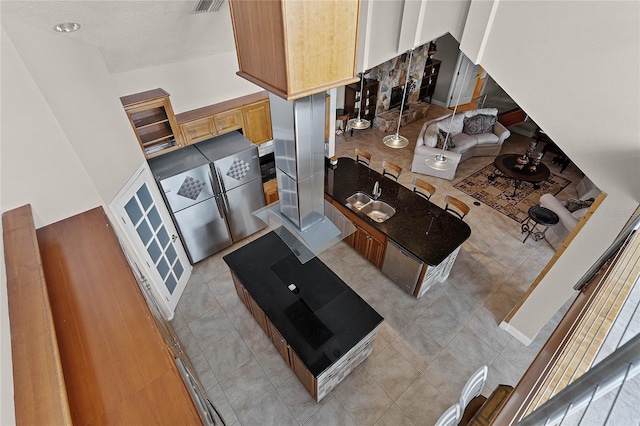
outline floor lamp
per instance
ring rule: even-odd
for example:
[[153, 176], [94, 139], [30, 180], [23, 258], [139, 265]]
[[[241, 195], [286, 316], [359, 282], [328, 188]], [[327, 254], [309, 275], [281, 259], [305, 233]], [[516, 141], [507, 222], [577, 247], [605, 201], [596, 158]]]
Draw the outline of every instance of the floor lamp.
[[357, 118], [350, 119], [348, 122], [348, 125], [351, 129], [362, 130], [369, 128], [371, 124], [369, 120], [361, 118], [361, 112], [363, 108], [364, 97], [363, 94], [363, 90], [365, 78], [365, 74], [364, 69], [361, 75], [360, 98], [360, 102], [358, 110], [358, 114]]
[[411, 49], [406, 73], [404, 87], [397, 128], [395, 135], [388, 135], [383, 138], [383, 143], [387, 146], [393, 148], [403, 148], [407, 146], [409, 142], [407, 138], [403, 136], [399, 135], [399, 131], [401, 123], [403, 109], [404, 107], [407, 88], [408, 82], [410, 78], [410, 68], [412, 59], [413, 49]]
[[442, 151], [438, 154], [428, 156], [426, 160], [427, 165], [435, 169], [440, 170], [447, 170], [453, 166], [453, 163], [451, 159], [445, 155], [445, 151], [447, 150], [447, 146], [451, 131], [451, 127], [453, 124], [454, 119], [460, 100], [462, 91], [466, 80], [466, 76], [469, 68], [469, 62], [467, 65], [459, 91], [457, 100], [451, 117], [451, 121], [449, 126], [449, 130], [446, 134], [445, 139], [443, 143]]

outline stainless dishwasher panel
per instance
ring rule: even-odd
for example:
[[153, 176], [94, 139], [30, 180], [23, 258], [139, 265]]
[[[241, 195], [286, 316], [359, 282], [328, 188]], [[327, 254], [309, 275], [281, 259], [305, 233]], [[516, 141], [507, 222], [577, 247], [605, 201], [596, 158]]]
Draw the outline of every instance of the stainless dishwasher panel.
[[192, 263], [196, 263], [206, 257], [231, 245], [232, 241], [226, 222], [217, 201], [216, 196], [190, 207], [174, 213], [175, 220], [183, 241], [186, 247]]
[[414, 292], [424, 264], [424, 262], [409, 253], [391, 240], [388, 240], [382, 267], [382, 272], [397, 284], [404, 290], [410, 294]]

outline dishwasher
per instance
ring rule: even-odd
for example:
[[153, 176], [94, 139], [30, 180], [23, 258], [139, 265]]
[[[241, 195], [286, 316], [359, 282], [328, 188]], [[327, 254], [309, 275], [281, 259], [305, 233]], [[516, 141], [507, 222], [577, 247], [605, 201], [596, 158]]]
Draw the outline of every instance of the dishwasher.
[[404, 290], [410, 294], [413, 294], [423, 268], [424, 262], [405, 250], [392, 240], [388, 240], [382, 267], [382, 272], [397, 284]]

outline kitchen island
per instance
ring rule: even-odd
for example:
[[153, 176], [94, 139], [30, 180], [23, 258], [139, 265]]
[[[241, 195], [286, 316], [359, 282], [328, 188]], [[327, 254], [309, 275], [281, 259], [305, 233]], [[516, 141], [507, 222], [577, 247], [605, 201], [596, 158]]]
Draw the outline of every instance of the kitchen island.
[[238, 295], [271, 340], [284, 359], [314, 398], [319, 401], [371, 353], [378, 327], [384, 319], [322, 262], [316, 257], [302, 264], [275, 232], [270, 232], [222, 258], [230, 268]]
[[[384, 272], [385, 255], [390, 241], [402, 250], [407, 252], [418, 262], [425, 263], [414, 286], [400, 286], [418, 298], [422, 296], [434, 282], [446, 279], [461, 245], [472, 234], [468, 224], [407, 188], [350, 158], [339, 158], [336, 166], [327, 165], [325, 172], [325, 197], [354, 223], [358, 229], [353, 238], [346, 240]], [[359, 191], [370, 195], [377, 181], [382, 192], [379, 198], [395, 208], [395, 214], [384, 222], [377, 222], [356, 209], [348, 207], [347, 198]]]

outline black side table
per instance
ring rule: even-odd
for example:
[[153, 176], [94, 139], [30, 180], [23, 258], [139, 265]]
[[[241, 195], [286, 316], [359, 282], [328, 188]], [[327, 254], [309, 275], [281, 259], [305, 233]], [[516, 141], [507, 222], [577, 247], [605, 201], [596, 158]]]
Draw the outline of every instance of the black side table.
[[[522, 233], [528, 233], [522, 243], [524, 243], [532, 234], [535, 241], [539, 241], [545, 237], [546, 230], [551, 226], [556, 225], [559, 221], [558, 215], [552, 211], [542, 206], [537, 205], [531, 207], [528, 211], [528, 216], [522, 223], [521, 230], [522, 228]], [[544, 229], [539, 229], [537, 225], [544, 226]]]

